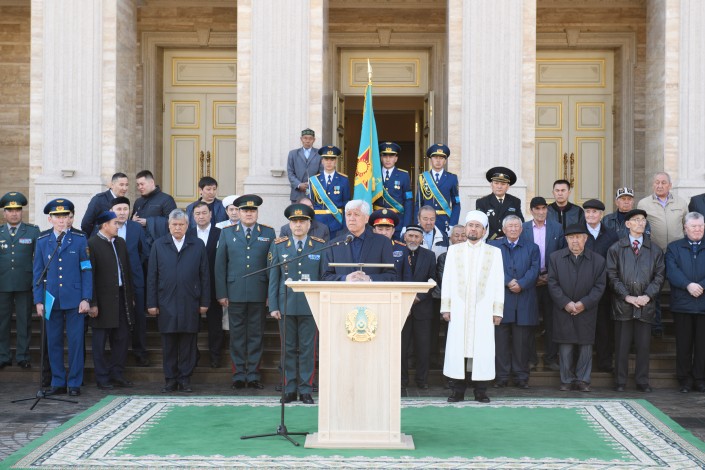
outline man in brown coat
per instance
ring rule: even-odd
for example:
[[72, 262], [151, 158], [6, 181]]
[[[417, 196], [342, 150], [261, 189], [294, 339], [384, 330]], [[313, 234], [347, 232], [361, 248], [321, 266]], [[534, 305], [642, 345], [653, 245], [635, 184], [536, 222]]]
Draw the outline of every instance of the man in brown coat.
[[[104, 211], [96, 219], [96, 224], [99, 228], [98, 232], [88, 240], [91, 263], [93, 267], [93, 285], [94, 291], [91, 303], [89, 324], [92, 328], [92, 347], [96, 381], [99, 389], [108, 390], [115, 386], [130, 387], [132, 383], [123, 377], [130, 338], [130, 334], [134, 321], [132, 308], [134, 304], [132, 286], [131, 273], [126, 243], [123, 239], [117, 236], [119, 225], [115, 213], [111, 211]], [[110, 359], [106, 357], [105, 346], [108, 339], [110, 343]]]

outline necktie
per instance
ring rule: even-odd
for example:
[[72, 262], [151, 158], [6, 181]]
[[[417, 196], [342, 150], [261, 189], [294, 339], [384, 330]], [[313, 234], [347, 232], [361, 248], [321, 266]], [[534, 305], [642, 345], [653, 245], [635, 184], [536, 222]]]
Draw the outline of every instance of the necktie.
[[638, 240], [634, 240], [633, 243], [633, 250], [635, 255], [638, 255], [639, 253], [639, 242]]
[[694, 259], [697, 255], [699, 244], [699, 242], [695, 243], [691, 243], [691, 249], [694, 257]]
[[389, 179], [389, 170], [385, 170], [385, 181], [388, 181]]
[[509, 244], [510, 250], [514, 248], [516, 244], [514, 242], [510, 242]]
[[17, 227], [10, 227], [9, 232], [10, 230], [10, 235], [14, 237], [16, 233]]
[[438, 183], [439, 183], [439, 175], [440, 177], [439, 173], [435, 173], [435, 182]]
[[303, 247], [303, 243], [300, 239], [297, 243], [297, 251], [300, 252], [302, 251]]
[[246, 230], [246, 238], [249, 240], [251, 237], [251, 228], [248, 227]]
[[503, 205], [503, 198], [498, 198], [498, 200], [501, 206], [502, 203]]
[[327, 184], [328, 186], [331, 185], [332, 181], [332, 175], [328, 175], [327, 180]]

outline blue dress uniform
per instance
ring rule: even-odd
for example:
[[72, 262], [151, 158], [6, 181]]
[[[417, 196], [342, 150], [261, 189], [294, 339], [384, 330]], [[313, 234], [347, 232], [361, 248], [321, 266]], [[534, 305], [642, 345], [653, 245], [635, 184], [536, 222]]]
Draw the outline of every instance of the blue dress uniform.
[[[296, 400], [297, 391], [301, 396], [301, 400], [308, 404], [312, 403], [311, 393], [315, 375], [315, 354], [317, 335], [316, 325], [304, 293], [295, 293], [289, 288], [286, 294], [286, 308], [284, 308], [285, 290], [285, 280], [289, 278], [298, 282], [303, 274], [308, 274], [311, 281], [318, 281], [320, 276], [321, 253], [319, 252], [290, 263], [286, 271], [283, 266], [270, 270], [269, 283], [269, 311], [282, 311], [282, 318], [279, 323], [286, 322], [285, 361], [284, 365], [285, 375], [284, 383], [285, 399], [288, 402]], [[327, 243], [322, 239], [306, 235], [306, 240], [298, 241], [291, 236], [277, 238], [272, 245], [268, 257], [270, 266], [321, 249]], [[313, 219], [314, 210], [303, 204], [293, 204], [286, 209], [285, 215], [289, 220], [304, 219]], [[299, 373], [297, 378], [297, 364]]]
[[[324, 172], [318, 174], [311, 178], [311, 198], [313, 202], [315, 213], [315, 219], [328, 226], [330, 233], [330, 239], [335, 238], [340, 230], [345, 229], [345, 221], [344, 208], [347, 202], [350, 200], [351, 194], [347, 175], [335, 171], [331, 177], [330, 182]], [[341, 154], [341, 150], [331, 145], [320, 148], [318, 152], [322, 158], [338, 158]], [[333, 213], [336, 209], [339, 213], [340, 222]]]
[[[436, 227], [448, 234], [453, 226], [458, 224], [461, 207], [460, 200], [458, 179], [456, 175], [445, 170], [443, 170], [438, 182], [436, 182], [432, 171], [426, 171], [419, 176], [419, 184], [417, 188], [416, 206], [417, 210], [426, 205], [433, 206], [436, 211]], [[448, 147], [442, 144], [435, 144], [427, 149], [427, 157], [430, 158], [435, 155], [439, 155], [448, 158], [450, 154]]]
[[[32, 302], [32, 279], [31, 268], [39, 230], [37, 226], [22, 222], [20, 217], [20, 222], [13, 228], [7, 223], [0, 226], [0, 368], [11, 365], [10, 344], [10, 322], [13, 310], [16, 314], [17, 345], [15, 359], [21, 368], [30, 368], [30, 353]], [[0, 207], [5, 211], [7, 216], [7, 211], [21, 211], [27, 203], [26, 197], [18, 192], [9, 192], [0, 199]]]
[[[84, 315], [78, 312], [79, 303], [84, 300], [90, 302], [92, 295], [92, 274], [86, 238], [84, 234], [68, 230], [64, 235], [60, 246], [55, 256], [57, 260], [51, 260], [51, 256], [57, 244], [57, 234], [53, 231], [38, 236], [33, 268], [34, 292], [34, 304], [44, 304], [46, 320], [46, 327], [48, 354], [52, 372], [51, 384], [53, 388], [67, 386], [63, 356], [64, 348], [64, 326], [68, 342], [68, 355], [69, 362], [68, 387], [78, 389], [83, 381], [84, 357], [83, 353], [84, 339]], [[53, 215], [67, 214], [73, 211], [73, 203], [64, 199], [55, 199], [47, 204], [43, 212]], [[55, 298], [50, 312], [45, 301], [45, 290]], [[40, 277], [47, 263], [49, 267], [44, 284]]]
[[[386, 169], [382, 167], [382, 177], [385, 194], [373, 202], [373, 210], [390, 209], [396, 212], [399, 216], [400, 222], [396, 226], [394, 239], [400, 239], [402, 229], [413, 223], [413, 193], [411, 188], [410, 177], [407, 171], [396, 167], [388, 174]], [[379, 145], [380, 155], [392, 155], [396, 156], [401, 149], [398, 144], [391, 142], [385, 142]]]
[[[234, 388], [243, 388], [246, 382], [252, 388], [261, 388], [259, 367], [263, 349], [263, 332], [265, 316], [265, 304], [268, 292], [268, 273], [264, 271], [249, 277], [243, 276], [267, 267], [267, 258], [272, 241], [276, 238], [274, 229], [268, 226], [256, 223], [250, 228], [251, 232], [248, 238], [246, 227], [241, 222], [222, 229], [216, 253], [214, 273], [217, 299], [229, 298], [230, 353], [234, 368], [232, 379]], [[244, 195], [235, 200], [234, 204], [240, 208], [256, 208], [263, 202], [260, 197], [253, 195]]]

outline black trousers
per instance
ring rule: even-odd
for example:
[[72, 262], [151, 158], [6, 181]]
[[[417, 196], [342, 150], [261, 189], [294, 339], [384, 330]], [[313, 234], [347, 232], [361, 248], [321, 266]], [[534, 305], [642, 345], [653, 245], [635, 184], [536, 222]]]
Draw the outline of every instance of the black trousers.
[[635, 382], [639, 385], [648, 385], [649, 381], [649, 362], [651, 335], [651, 324], [635, 319], [623, 321], [615, 321], [615, 384], [624, 386], [627, 382], [628, 372], [629, 354], [632, 342], [634, 342], [636, 354], [635, 371]]
[[146, 325], [147, 322], [145, 308], [145, 288], [134, 287], [134, 322], [132, 334], [132, 352], [135, 357], [146, 358], [147, 354]]
[[[440, 339], [441, 325], [440, 309], [441, 299], [432, 299], [433, 313], [430, 322], [430, 343], [429, 347], [430, 359], [436, 364], [440, 364], [442, 370], [442, 364], [440, 350], [441, 343]], [[447, 332], [447, 321], [442, 323], [446, 323], [445, 329]], [[445, 343], [445, 338], [443, 342]]]
[[[538, 306], [539, 312], [543, 319], [543, 327], [545, 331], [544, 338], [544, 351], [543, 360], [544, 366], [557, 362], [558, 358], [558, 345], [553, 342], [553, 330], [552, 313], [553, 303], [548, 292], [547, 286], [538, 286], [536, 289]], [[532, 334], [529, 339], [529, 361], [538, 364], [538, 359], [535, 334]]]
[[[468, 384], [472, 384], [474, 388], [474, 395], [486, 394], [487, 389], [489, 381], [472, 381], [472, 372], [466, 372], [465, 376], [465, 380], [453, 380], [451, 386], [455, 393], [459, 393], [464, 395], [467, 388]], [[469, 359], [465, 358], [464, 360], [466, 361]]]
[[221, 357], [223, 346], [224, 336], [222, 323], [223, 315], [223, 308], [216, 299], [212, 299], [206, 314], [206, 319], [208, 334], [208, 347], [211, 361], [219, 362]]
[[534, 326], [519, 325], [515, 323], [495, 325], [495, 358], [496, 380], [501, 381], [508, 381], [512, 372], [515, 379], [519, 381], [528, 381], [529, 375], [529, 344], [531, 338], [534, 337]]
[[401, 382], [403, 387], [409, 384], [408, 363], [408, 357], [410, 348], [413, 340], [414, 350], [416, 374], [415, 380], [418, 385], [427, 384], [430, 363], [432, 318], [418, 320], [412, 313], [407, 318], [402, 331], [401, 375]]
[[681, 386], [687, 386], [691, 387], [694, 383], [698, 385], [705, 385], [705, 314], [691, 314], [672, 312], [674, 320], [674, 324], [676, 343], [676, 372], [677, 378]]
[[599, 369], [608, 369], [612, 367], [614, 347], [614, 322], [611, 317], [611, 294], [605, 293], [600, 300], [598, 305], [594, 346], [596, 358], [596, 364]]
[[[96, 381], [98, 383], [106, 383], [112, 380], [124, 379], [123, 375], [127, 358], [128, 349], [129, 345], [130, 333], [126, 318], [124, 289], [120, 289], [119, 319], [117, 328], [92, 328], [92, 350]], [[110, 351], [109, 358], [105, 351], [105, 347], [108, 340], [110, 341]]]
[[163, 367], [166, 383], [171, 384], [177, 382], [182, 384], [186, 384], [190, 383], [190, 378], [196, 365], [197, 339], [197, 333], [162, 333], [163, 363]]

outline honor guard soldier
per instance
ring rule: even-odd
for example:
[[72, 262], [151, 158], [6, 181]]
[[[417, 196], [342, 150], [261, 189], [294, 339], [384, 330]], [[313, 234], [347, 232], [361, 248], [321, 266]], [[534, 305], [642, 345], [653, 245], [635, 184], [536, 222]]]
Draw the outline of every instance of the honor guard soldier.
[[394, 167], [398, 159], [398, 154], [401, 150], [400, 146], [393, 142], [383, 142], [379, 147], [382, 166], [383, 195], [373, 202], [373, 210], [389, 209], [399, 214], [400, 223], [396, 223], [396, 228], [394, 234], [394, 239], [400, 239], [400, 235], [403, 228], [411, 224], [413, 215], [413, 194], [411, 188], [410, 179], [408, 171]]
[[[286, 287], [284, 283], [288, 278], [298, 282], [306, 275], [310, 281], [319, 281], [321, 253], [314, 253], [290, 263], [286, 269], [284, 265], [270, 270], [269, 287], [269, 305], [271, 316], [280, 321], [280, 331], [282, 327], [282, 321], [286, 321], [285, 356], [283, 367], [285, 372], [284, 385], [284, 402], [288, 403], [299, 399], [305, 404], [314, 404], [312, 393], [315, 370], [315, 345], [317, 334], [316, 325], [304, 293], [295, 293], [290, 288], [285, 292]], [[270, 266], [320, 249], [326, 245], [325, 240], [307, 234], [315, 214], [312, 208], [304, 204], [291, 204], [284, 212], [285, 216], [290, 222], [291, 235], [277, 238], [272, 246], [268, 257]]]
[[337, 159], [342, 153], [340, 149], [331, 145], [320, 148], [318, 152], [321, 156], [323, 171], [310, 179], [314, 208], [317, 220], [327, 225], [330, 232], [330, 239], [335, 238], [340, 230], [345, 227], [344, 208], [346, 204], [350, 199], [350, 189], [347, 175], [339, 173], [335, 170]]
[[417, 192], [416, 204], [417, 210], [426, 205], [433, 207], [436, 211], [436, 226], [446, 234], [450, 232], [451, 228], [458, 223], [461, 208], [457, 176], [443, 169], [450, 154], [449, 148], [443, 144], [435, 144], [428, 148], [426, 154], [431, 162], [431, 169], [422, 173], [419, 177], [419, 184]]
[[368, 223], [372, 228], [374, 233], [380, 234], [390, 238], [392, 243], [395, 268], [398, 276], [400, 282], [402, 278], [402, 262], [406, 254], [406, 245], [400, 241], [392, 238], [395, 234], [395, 229], [399, 224], [399, 217], [395, 212], [390, 209], [380, 209], [373, 212], [370, 216]]
[[[40, 235], [37, 240], [33, 268], [33, 293], [38, 315], [45, 317], [48, 354], [52, 372], [51, 387], [47, 395], [62, 394], [68, 392], [70, 396], [80, 396], [80, 387], [83, 381], [84, 359], [84, 314], [89, 312], [93, 291], [92, 274], [86, 237], [83, 233], [69, 230], [69, 214], [73, 212], [73, 204], [68, 199], [54, 199], [45, 206], [44, 213], [49, 215], [48, 220], [53, 228], [50, 232]], [[68, 342], [68, 362], [69, 366], [68, 383], [64, 363], [64, 325]], [[49, 265], [45, 278], [41, 279], [42, 271]], [[58, 244], [58, 249], [51, 259]]]
[[263, 348], [263, 331], [265, 316], [265, 304], [268, 293], [268, 276], [265, 271], [250, 277], [245, 276], [266, 267], [270, 245], [275, 238], [274, 228], [257, 223], [259, 207], [263, 201], [258, 195], [243, 195], [234, 201], [240, 212], [240, 223], [222, 229], [216, 252], [214, 275], [216, 284], [216, 297], [221, 305], [228, 308], [230, 339], [230, 352], [233, 365], [232, 387], [237, 390], [246, 387], [257, 389], [263, 389], [260, 379], [259, 365], [261, 360]]
[[504, 167], [494, 167], [487, 171], [486, 176], [487, 181], [491, 183], [492, 194], [479, 198], [476, 202], [476, 209], [485, 213], [489, 219], [488, 240], [494, 240], [505, 236], [502, 230], [502, 223], [505, 217], [509, 215], [514, 215], [520, 218], [523, 223], [524, 219], [521, 208], [521, 199], [507, 193], [508, 188], [516, 182], [517, 178], [513, 171]]
[[32, 279], [31, 270], [37, 237], [39, 236], [38, 226], [22, 222], [23, 207], [27, 205], [27, 198], [19, 192], [9, 192], [0, 199], [0, 206], [3, 210], [5, 222], [0, 228], [0, 369], [12, 365], [10, 350], [10, 327], [12, 312], [16, 314], [17, 343], [15, 359], [18, 366], [24, 369], [30, 369], [30, 352], [32, 301]]

